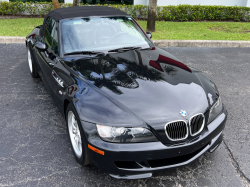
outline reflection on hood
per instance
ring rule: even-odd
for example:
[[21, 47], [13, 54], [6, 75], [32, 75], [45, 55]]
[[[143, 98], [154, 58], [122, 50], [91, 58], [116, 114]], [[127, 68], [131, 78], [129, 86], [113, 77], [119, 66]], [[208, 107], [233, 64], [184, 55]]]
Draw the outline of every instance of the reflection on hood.
[[162, 55], [158, 55], [158, 57], [154, 60], [147, 57], [149, 55], [144, 55], [145, 51], [128, 51], [124, 53], [109, 54], [106, 56], [102, 56], [98, 58], [86, 59], [79, 59], [72, 63], [68, 63], [73, 69], [94, 85], [99, 88], [105, 87], [117, 94], [124, 94], [119, 87], [130, 89], [135, 89], [140, 86], [137, 80], [142, 80], [156, 82], [162, 81], [167, 82], [174, 85], [181, 83], [189, 84], [196, 81], [195, 77], [190, 79], [192, 72], [187, 66], [182, 63], [178, 61]]
[[[186, 66], [173, 56], [158, 48], [150, 50], [132, 50], [120, 53], [110, 53], [105, 56], [89, 56], [74, 58], [70, 58], [64, 59], [66, 65], [73, 69], [77, 73], [86, 80], [101, 90], [88, 89], [83, 86], [80, 86], [79, 100], [77, 104], [81, 110], [83, 121], [88, 114], [87, 119], [91, 119], [90, 121], [100, 122], [102, 124], [115, 123], [116, 126], [123, 118], [129, 125], [126, 126], [133, 126], [132, 123], [138, 125], [138, 120], [132, 120], [133, 116], [128, 117], [127, 114], [131, 112], [151, 125], [156, 126], [157, 124], [161, 126], [172, 120], [183, 119], [179, 114], [180, 110], [187, 110], [189, 117], [198, 113], [205, 113], [208, 109], [209, 105], [207, 93], [214, 95], [211, 90], [205, 91], [203, 85], [209, 85], [209, 79], [202, 78], [202, 74], [197, 77], [199, 72]], [[117, 107], [118, 105], [122, 110], [126, 110], [125, 118]], [[101, 114], [105, 115], [102, 120], [97, 116]], [[113, 111], [113, 105], [117, 105]], [[113, 102], [112, 106], [109, 102]]]

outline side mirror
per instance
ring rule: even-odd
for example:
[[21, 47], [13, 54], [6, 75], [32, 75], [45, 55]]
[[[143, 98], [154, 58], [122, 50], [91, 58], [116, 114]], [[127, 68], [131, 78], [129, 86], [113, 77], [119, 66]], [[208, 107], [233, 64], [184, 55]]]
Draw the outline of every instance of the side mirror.
[[40, 50], [45, 51], [47, 48], [46, 44], [41, 42], [36, 42], [35, 47]]
[[152, 37], [152, 33], [147, 31], [146, 33], [149, 38], [151, 39]]

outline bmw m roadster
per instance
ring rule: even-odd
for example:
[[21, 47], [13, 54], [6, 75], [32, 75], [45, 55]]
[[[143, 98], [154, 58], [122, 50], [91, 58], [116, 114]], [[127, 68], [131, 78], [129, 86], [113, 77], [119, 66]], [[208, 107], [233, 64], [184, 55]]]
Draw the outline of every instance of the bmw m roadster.
[[98, 6], [83, 6], [58, 9], [52, 11], [45, 17], [43, 25], [36, 27], [27, 37], [26, 43], [29, 69], [33, 78], [41, 78], [63, 116], [65, 117], [74, 156], [79, 163], [83, 165], [93, 164], [111, 176], [120, 179], [134, 179], [151, 177], [154, 171], [185, 165], [193, 161], [206, 152], [212, 152], [221, 144], [223, 131], [227, 117], [227, 111], [222, 103], [217, 87], [211, 79], [203, 73], [186, 65], [166, 51], [155, 46], [151, 40], [152, 34], [144, 31], [132, 17], [119, 10], [108, 7]]

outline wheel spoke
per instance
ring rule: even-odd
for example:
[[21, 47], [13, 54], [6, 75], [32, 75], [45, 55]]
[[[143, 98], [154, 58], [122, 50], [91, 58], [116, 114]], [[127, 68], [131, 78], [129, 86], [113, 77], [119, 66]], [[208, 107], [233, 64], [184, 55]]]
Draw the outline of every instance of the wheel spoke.
[[81, 135], [78, 123], [75, 117], [75, 116], [72, 111], [69, 111], [68, 116], [68, 124], [71, 141], [74, 151], [76, 154], [76, 155], [80, 157], [82, 154], [82, 146]]
[[75, 135], [74, 138], [75, 143], [77, 143], [77, 135]]
[[73, 115], [72, 117], [72, 123], [75, 128], [77, 128], [76, 125], [76, 121]]
[[73, 125], [76, 131], [78, 131], [78, 127], [76, 126], [78, 126], [76, 121], [75, 123], [74, 121]]
[[77, 128], [76, 132], [77, 130], [77, 135], [80, 136], [80, 131], [78, 126], [77, 124]]
[[81, 144], [82, 144], [80, 136], [78, 139], [78, 143]]
[[30, 51], [28, 48], [28, 62], [31, 74], [33, 70], [32, 65], [32, 61]]
[[73, 134], [77, 134], [77, 129], [73, 124], [72, 126], [72, 130]]
[[81, 147], [82, 143], [81, 144], [81, 140], [78, 136], [78, 145], [77, 143], [79, 151], [81, 151]]

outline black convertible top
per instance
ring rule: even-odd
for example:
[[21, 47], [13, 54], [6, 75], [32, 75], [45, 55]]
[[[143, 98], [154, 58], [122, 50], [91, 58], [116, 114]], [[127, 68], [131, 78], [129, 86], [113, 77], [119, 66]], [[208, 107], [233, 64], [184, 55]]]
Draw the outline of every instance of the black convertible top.
[[51, 17], [52, 18], [56, 21], [67, 18], [81, 17], [98, 16], [128, 16], [126, 13], [114, 8], [102, 6], [81, 6], [77, 7], [72, 7], [56, 9], [51, 11], [46, 15], [45, 19], [45, 21], [47, 17]]
[[103, 6], [80, 6], [78, 7], [71, 7], [56, 9], [49, 12], [45, 17], [43, 25], [41, 29], [40, 30], [40, 35], [43, 36], [44, 24], [48, 16], [52, 18], [56, 21], [67, 18], [81, 17], [98, 16], [129, 16], [126, 13], [114, 8]]

